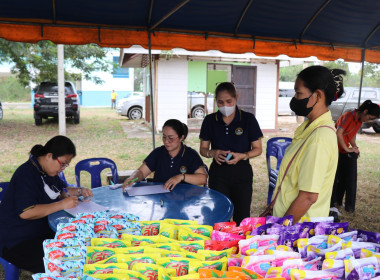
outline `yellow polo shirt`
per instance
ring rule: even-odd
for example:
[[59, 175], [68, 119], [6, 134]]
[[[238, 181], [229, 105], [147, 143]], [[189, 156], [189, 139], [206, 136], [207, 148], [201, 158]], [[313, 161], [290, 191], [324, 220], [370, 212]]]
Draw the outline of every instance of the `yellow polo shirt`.
[[116, 99], [118, 95], [116, 92], [111, 92], [111, 99]]
[[[286, 168], [294, 155], [305, 140], [307, 140], [294, 159], [282, 184], [280, 193], [274, 206], [274, 216], [283, 217], [286, 212], [298, 195], [300, 190], [319, 194], [317, 200], [304, 215], [306, 217], [327, 217], [329, 213], [331, 195], [337, 167], [338, 157], [338, 151], [337, 138], [334, 123], [331, 116], [331, 112], [330, 110], [316, 119], [305, 129], [309, 121], [305, 121], [295, 132], [291, 145], [287, 149], [281, 164], [279, 171], [275, 193], [283, 177]], [[325, 127], [319, 128], [310, 135], [314, 129], [320, 126], [329, 126], [335, 130]]]

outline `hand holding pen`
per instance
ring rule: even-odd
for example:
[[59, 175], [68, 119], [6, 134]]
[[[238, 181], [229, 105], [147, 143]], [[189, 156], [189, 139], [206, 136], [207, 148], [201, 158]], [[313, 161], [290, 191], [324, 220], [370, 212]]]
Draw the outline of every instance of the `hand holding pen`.
[[133, 183], [137, 182], [139, 179], [140, 178], [136, 177], [135, 178], [128, 180], [129, 179], [125, 180], [125, 181], [123, 185], [123, 190], [122, 188], [123, 192], [126, 187], [130, 187]]

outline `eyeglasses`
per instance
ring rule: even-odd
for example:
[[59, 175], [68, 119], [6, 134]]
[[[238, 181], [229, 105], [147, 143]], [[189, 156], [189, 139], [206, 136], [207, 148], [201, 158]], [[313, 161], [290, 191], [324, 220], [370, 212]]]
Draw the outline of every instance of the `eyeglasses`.
[[171, 143], [176, 139], [180, 137], [172, 137], [168, 136], [170, 137], [164, 136], [162, 138], [163, 142], [167, 142], [166, 141], [170, 143]]
[[61, 168], [64, 169], [68, 167], [70, 165], [66, 163], [62, 163], [57, 157], [56, 160], [60, 165]]

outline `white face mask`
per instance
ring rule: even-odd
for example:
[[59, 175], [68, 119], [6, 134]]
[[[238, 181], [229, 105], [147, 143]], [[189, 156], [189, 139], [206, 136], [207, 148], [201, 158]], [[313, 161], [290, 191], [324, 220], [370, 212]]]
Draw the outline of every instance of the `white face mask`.
[[51, 186], [57, 191], [52, 190], [45, 182], [42, 176], [41, 177], [41, 178], [44, 184], [44, 189], [46, 193], [49, 197], [50, 199], [54, 200], [58, 198], [60, 194], [59, 190], [54, 186]]
[[227, 117], [233, 114], [235, 110], [235, 106], [222, 106], [224, 107], [220, 107], [219, 110], [223, 115]]

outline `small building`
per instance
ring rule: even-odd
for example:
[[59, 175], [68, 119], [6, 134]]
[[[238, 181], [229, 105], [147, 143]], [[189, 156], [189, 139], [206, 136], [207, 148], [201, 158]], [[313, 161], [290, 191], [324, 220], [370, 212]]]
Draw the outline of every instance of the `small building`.
[[[192, 52], [181, 49], [174, 49], [170, 51], [151, 50], [154, 60], [152, 68], [153, 74], [155, 114], [155, 123], [157, 128], [161, 128], [164, 122], [170, 118], [176, 118], [187, 124], [188, 113], [187, 108], [188, 92], [214, 93], [217, 84], [226, 81], [233, 82], [238, 92], [238, 106], [246, 111], [254, 113], [263, 131], [275, 131], [277, 127], [277, 113], [279, 69], [279, 58], [260, 58], [252, 54], [228, 54], [218, 51]], [[139, 68], [148, 66], [148, 51], [140, 46], [133, 47], [121, 50], [120, 63], [122, 68]], [[146, 104], [145, 118], [150, 121], [149, 111], [149, 85], [145, 82]], [[145, 72], [149, 75], [149, 71]]]

